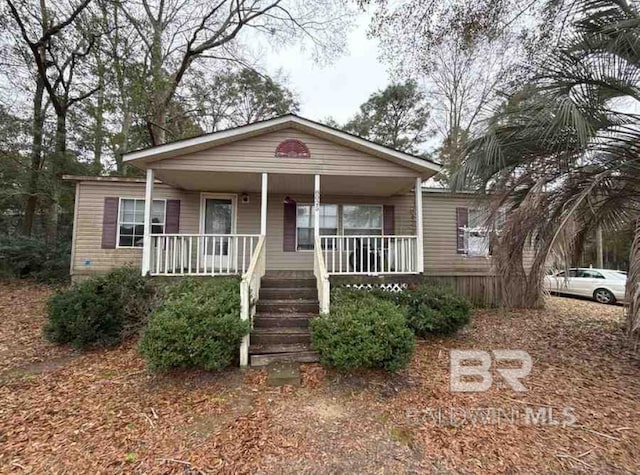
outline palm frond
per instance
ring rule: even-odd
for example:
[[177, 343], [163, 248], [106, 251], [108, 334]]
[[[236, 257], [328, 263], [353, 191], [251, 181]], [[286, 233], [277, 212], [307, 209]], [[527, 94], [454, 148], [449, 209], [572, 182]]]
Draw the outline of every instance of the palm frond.
[[[512, 211], [499, 240], [496, 267], [507, 287], [505, 304], [509, 306], [540, 305], [541, 283], [547, 261], [552, 254], [568, 256], [581, 247], [585, 236], [599, 226], [612, 230], [620, 229], [639, 219], [640, 213], [640, 116], [632, 112], [620, 111], [618, 104], [622, 99], [640, 102], [640, 17], [636, 4], [629, 4], [623, 0], [578, 0], [575, 4], [574, 32], [561, 46], [542, 62], [536, 65], [532, 83], [510, 94], [506, 103], [487, 120], [480, 135], [469, 141], [462, 167], [453, 180], [454, 187], [471, 187], [494, 196], [494, 210], [507, 204]], [[638, 227], [631, 257], [630, 295], [634, 300], [629, 307], [630, 329], [640, 339], [640, 228]], [[530, 247], [533, 251], [533, 262], [526, 269], [522, 262], [524, 254]]]

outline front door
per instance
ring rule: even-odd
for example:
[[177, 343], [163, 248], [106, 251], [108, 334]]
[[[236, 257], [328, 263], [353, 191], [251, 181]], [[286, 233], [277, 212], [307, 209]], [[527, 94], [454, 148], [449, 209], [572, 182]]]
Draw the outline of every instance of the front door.
[[233, 246], [231, 234], [235, 233], [235, 196], [204, 196], [202, 203], [202, 231], [205, 235], [204, 260], [208, 272], [212, 272], [218, 273], [233, 272], [235, 269], [233, 264], [234, 260], [232, 254]]

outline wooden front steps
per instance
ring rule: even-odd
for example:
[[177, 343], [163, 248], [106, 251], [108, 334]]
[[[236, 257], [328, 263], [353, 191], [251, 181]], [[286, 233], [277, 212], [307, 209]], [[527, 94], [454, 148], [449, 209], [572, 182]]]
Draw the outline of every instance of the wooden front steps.
[[290, 314], [280, 314], [276, 313], [272, 314], [266, 313], [258, 314], [254, 317], [254, 330], [257, 330], [265, 328], [274, 328], [278, 327], [291, 328], [309, 328], [309, 320], [318, 315], [312, 313]]
[[315, 281], [314, 282], [313, 287], [285, 288], [281, 288], [273, 287], [261, 288], [260, 295], [261, 300], [280, 300], [284, 299], [309, 300], [317, 300], [317, 291]]
[[275, 362], [318, 362], [318, 354], [311, 349], [311, 338], [309, 330], [309, 320], [317, 316], [319, 309], [315, 279], [308, 273], [283, 271], [266, 274], [261, 281], [260, 298], [257, 304], [250, 341], [249, 353], [251, 366], [262, 366]]
[[311, 342], [310, 333], [308, 328], [292, 327], [276, 327], [272, 328], [255, 328], [251, 335], [251, 343], [257, 345], [269, 345], [273, 344], [277, 345], [282, 344], [310, 344]]

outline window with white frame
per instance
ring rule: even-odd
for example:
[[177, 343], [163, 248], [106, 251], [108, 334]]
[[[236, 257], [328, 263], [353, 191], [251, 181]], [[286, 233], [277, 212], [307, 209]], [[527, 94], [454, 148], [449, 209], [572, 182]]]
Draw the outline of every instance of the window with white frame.
[[[320, 235], [337, 235], [352, 236], [383, 235], [383, 207], [379, 205], [350, 205], [320, 204]], [[297, 250], [312, 250], [314, 246], [313, 240], [314, 228], [313, 205], [305, 204], [298, 204], [297, 209], [297, 223], [296, 227], [297, 245]], [[331, 246], [331, 240], [323, 241], [323, 246]]]
[[[313, 250], [314, 246], [314, 220], [313, 205], [309, 204], [297, 204], [296, 230], [297, 244], [296, 250]], [[320, 235], [336, 235], [338, 230], [338, 205], [330, 204], [320, 204]]]
[[[469, 256], [477, 256], [486, 257], [490, 255], [490, 245], [492, 230], [488, 227], [489, 223], [488, 210], [481, 208], [472, 208], [468, 210], [468, 225], [462, 229], [464, 236], [465, 253]], [[500, 209], [495, 217], [493, 225], [493, 229], [498, 234], [505, 224], [506, 216], [505, 211]]]
[[[120, 201], [118, 225], [119, 234], [118, 237], [118, 247], [142, 247], [144, 235], [144, 213], [145, 199], [128, 199], [122, 198]], [[165, 200], [154, 200], [152, 206], [151, 220], [152, 222], [151, 234], [163, 234], [165, 229], [166, 205]]]
[[489, 256], [489, 244], [490, 234], [486, 226], [486, 213], [481, 209], [468, 209], [468, 224], [465, 230], [464, 228], [465, 244], [465, 249], [468, 256]]
[[343, 235], [348, 236], [377, 235], [382, 235], [383, 229], [383, 209], [381, 205], [343, 205], [342, 210], [342, 221]]

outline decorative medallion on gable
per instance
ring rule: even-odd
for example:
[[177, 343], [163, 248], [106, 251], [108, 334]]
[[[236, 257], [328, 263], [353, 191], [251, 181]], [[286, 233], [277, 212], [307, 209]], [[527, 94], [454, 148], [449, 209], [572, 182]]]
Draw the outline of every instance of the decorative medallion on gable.
[[300, 158], [310, 158], [310, 152], [306, 144], [299, 140], [295, 139], [286, 139], [280, 143], [277, 147], [275, 151], [275, 157]]

